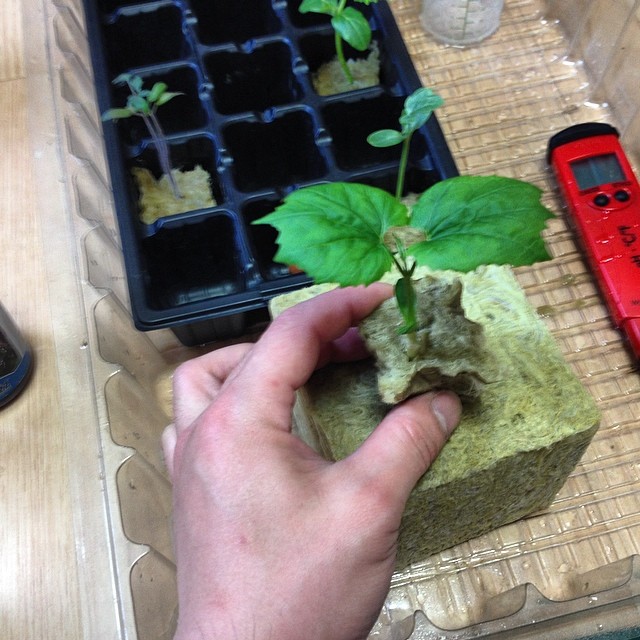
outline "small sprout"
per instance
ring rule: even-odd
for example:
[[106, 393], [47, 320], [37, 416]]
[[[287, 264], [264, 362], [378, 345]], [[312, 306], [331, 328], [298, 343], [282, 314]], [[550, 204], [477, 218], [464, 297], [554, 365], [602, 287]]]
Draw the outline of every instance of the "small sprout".
[[[366, 51], [371, 42], [372, 34], [370, 26], [364, 15], [353, 7], [347, 6], [347, 0], [303, 0], [299, 7], [300, 13], [317, 13], [331, 16], [331, 23], [334, 30], [334, 35], [336, 54], [343, 72], [349, 83], [353, 84], [354, 79], [345, 57], [343, 47], [343, 41], [358, 51]], [[366, 5], [377, 3], [378, 0], [354, 0]]]
[[125, 107], [109, 109], [103, 113], [101, 119], [105, 121], [122, 119], [134, 116], [142, 118], [151, 137], [158, 156], [162, 171], [167, 177], [171, 186], [173, 194], [176, 199], [182, 199], [183, 197], [173, 175], [169, 147], [163, 130], [156, 114], [157, 109], [175, 97], [184, 94], [177, 92], [169, 92], [165, 83], [157, 82], [149, 89], [143, 89], [143, 79], [136, 75], [125, 73], [116, 77], [112, 83], [116, 85], [128, 85], [130, 92]]
[[410, 144], [414, 132], [424, 125], [432, 114], [434, 110], [444, 104], [443, 99], [429, 88], [420, 88], [406, 99], [399, 121], [401, 127], [400, 131], [389, 129], [383, 129], [374, 132], [367, 137], [367, 141], [373, 146], [378, 148], [389, 147], [402, 144], [402, 149], [396, 186], [396, 198], [401, 199], [404, 188], [404, 182], [408, 163]]
[[396, 250], [393, 256], [394, 262], [402, 277], [396, 282], [394, 290], [396, 300], [403, 319], [403, 325], [397, 330], [401, 334], [413, 334], [418, 330], [417, 311], [417, 296], [413, 285], [412, 278], [417, 264], [414, 259], [409, 257], [407, 251], [407, 247], [403, 244], [398, 236], [395, 236], [396, 246]]

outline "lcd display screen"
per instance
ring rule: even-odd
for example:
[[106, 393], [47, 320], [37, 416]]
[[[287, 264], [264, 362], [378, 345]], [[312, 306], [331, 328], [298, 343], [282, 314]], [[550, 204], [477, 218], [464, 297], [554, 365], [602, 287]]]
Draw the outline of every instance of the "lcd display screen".
[[577, 161], [571, 163], [571, 168], [575, 177], [580, 190], [585, 190], [605, 184], [625, 181], [626, 177], [616, 155], [612, 153]]

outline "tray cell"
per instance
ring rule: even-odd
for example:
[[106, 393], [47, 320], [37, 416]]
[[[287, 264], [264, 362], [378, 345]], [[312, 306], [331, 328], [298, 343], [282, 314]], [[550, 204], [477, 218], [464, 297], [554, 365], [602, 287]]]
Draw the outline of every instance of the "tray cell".
[[232, 171], [237, 188], [245, 192], [254, 191], [270, 187], [293, 185], [322, 178], [327, 173], [327, 164], [316, 142], [316, 128], [311, 114], [305, 110], [299, 109], [280, 114], [270, 122], [255, 119], [250, 121], [241, 121], [230, 124], [223, 130], [223, 136], [230, 154], [234, 159]]
[[[107, 61], [112, 73], [119, 73], [134, 67], [140, 67], [183, 59], [191, 55], [192, 49], [185, 35], [183, 27], [183, 12], [176, 4], [169, 4], [158, 7], [155, 11], [120, 12], [116, 19], [105, 27]], [[157, 36], [161, 33], [162, 37]]]
[[[367, 142], [367, 136], [373, 132], [382, 129], [400, 129], [399, 120], [405, 98], [382, 94], [376, 97], [358, 100], [335, 102], [324, 107], [322, 111], [323, 119], [332, 139], [336, 162], [341, 169], [348, 171], [355, 170], [381, 163], [398, 162], [400, 158], [401, 146], [378, 148], [374, 147]], [[427, 150], [424, 140], [421, 135], [414, 135], [411, 142], [411, 156], [415, 158], [424, 156]]]
[[197, 19], [197, 31], [200, 42], [206, 45], [211, 45], [229, 42], [243, 43], [251, 39], [276, 33], [281, 29], [282, 24], [274, 10], [270, 1], [264, 0], [191, 0], [191, 7]]
[[[157, 111], [157, 116], [166, 136], [184, 133], [205, 127], [209, 120], [209, 114], [207, 108], [207, 101], [202, 99], [200, 92], [200, 76], [194, 67], [190, 65], [179, 66], [156, 69], [150, 72], [140, 73], [145, 88], [150, 88], [157, 82], [167, 83], [168, 91], [182, 93], [163, 105]], [[141, 117], [135, 116], [117, 121], [119, 133], [124, 143], [130, 145], [138, 145], [149, 138], [149, 133]], [[130, 92], [125, 84], [113, 87], [113, 104], [119, 106], [125, 105]]]
[[238, 247], [236, 225], [232, 215], [221, 213], [203, 218], [196, 222], [175, 227], [166, 226], [142, 242], [147, 264], [149, 305], [155, 309], [166, 309], [195, 302], [227, 296], [241, 292], [244, 287], [241, 252]]
[[277, 41], [258, 47], [249, 52], [237, 51], [226, 51], [213, 53], [205, 58], [205, 68], [214, 86], [213, 95], [214, 106], [219, 113], [227, 115], [248, 111], [262, 111], [270, 107], [283, 105], [299, 100], [302, 96], [302, 88], [293, 71], [291, 47], [285, 42]]
[[[336, 54], [334, 38], [332, 31], [316, 31], [300, 38], [299, 45], [301, 54], [309, 69], [312, 76], [317, 73], [321, 66], [330, 62], [336, 58]], [[372, 47], [377, 47], [380, 53], [380, 85], [390, 87], [397, 81], [392, 62], [386, 54], [384, 46], [377, 38], [375, 31], [372, 38], [372, 46], [364, 51], [359, 51], [347, 44], [343, 44], [344, 53], [347, 60], [364, 60], [370, 55]]]
[[[209, 135], [193, 135], [195, 136], [176, 139], [169, 142], [169, 152], [173, 168], [185, 172], [191, 171], [198, 166], [205, 170], [209, 175], [211, 193], [218, 206], [225, 204], [225, 195], [217, 165], [218, 152], [213, 138]], [[147, 144], [141, 153], [133, 158], [129, 168], [140, 167], [148, 169], [158, 181], [163, 174], [154, 144]], [[160, 219], [153, 225], [144, 225], [145, 235], [155, 231], [157, 227], [164, 225], [164, 220]], [[140, 196], [132, 177], [131, 184], [133, 201], [137, 202]], [[186, 214], [178, 214], [179, 217]]]

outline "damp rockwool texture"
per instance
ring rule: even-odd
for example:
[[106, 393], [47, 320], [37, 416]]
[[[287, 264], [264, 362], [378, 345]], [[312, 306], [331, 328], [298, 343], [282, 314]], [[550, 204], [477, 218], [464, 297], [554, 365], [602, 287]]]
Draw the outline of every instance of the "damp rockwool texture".
[[[528, 302], [509, 268], [489, 266], [464, 275], [443, 272], [442, 279], [460, 279], [463, 289], [462, 302], [468, 318], [484, 327], [486, 362], [481, 374], [486, 381], [480, 396], [464, 404], [462, 420], [441, 453], [412, 492], [403, 517], [398, 548], [398, 569], [421, 560], [435, 553], [547, 507], [575, 467], [599, 426], [597, 405], [567, 365], [551, 334]], [[301, 433], [327, 457], [336, 461], [350, 454], [363, 442], [390, 408], [380, 399], [374, 359], [352, 364], [336, 364], [318, 370], [300, 392], [296, 418]], [[315, 292], [309, 290], [285, 296], [274, 303], [273, 314]]]

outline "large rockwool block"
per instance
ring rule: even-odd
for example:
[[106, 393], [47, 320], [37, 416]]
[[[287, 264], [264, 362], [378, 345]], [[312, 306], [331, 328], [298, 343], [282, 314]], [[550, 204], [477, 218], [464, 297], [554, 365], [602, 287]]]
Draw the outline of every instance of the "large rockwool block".
[[[461, 422], [430, 469], [424, 474], [410, 496], [402, 521], [398, 551], [399, 569], [435, 553], [548, 507], [581, 457], [599, 425], [599, 412], [595, 403], [565, 361], [552, 335], [527, 301], [510, 268], [488, 266], [464, 275], [445, 272], [437, 277], [462, 280], [462, 305], [468, 318], [484, 327], [486, 362], [480, 374], [485, 382], [479, 395], [465, 403]], [[373, 359], [356, 363], [330, 365], [316, 372], [299, 394], [295, 421], [302, 436], [329, 459], [338, 460], [356, 450], [390, 408], [379, 398], [376, 365]], [[271, 308], [275, 315], [294, 303], [325, 290], [327, 286], [296, 292], [277, 299]]]

